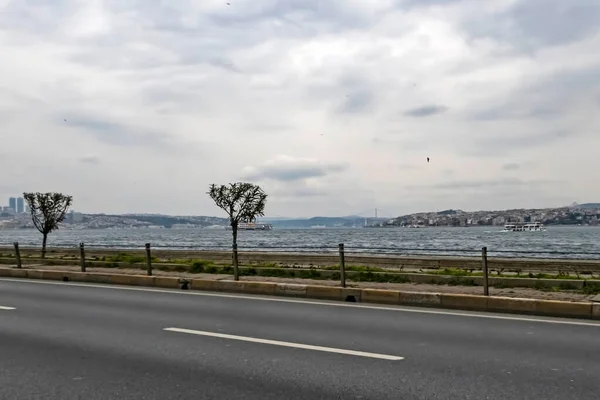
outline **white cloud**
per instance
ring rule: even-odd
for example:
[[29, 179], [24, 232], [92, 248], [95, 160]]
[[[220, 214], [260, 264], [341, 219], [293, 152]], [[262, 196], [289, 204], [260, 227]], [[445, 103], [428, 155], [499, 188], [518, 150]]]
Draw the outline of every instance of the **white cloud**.
[[95, 212], [161, 212], [177, 214], [213, 214], [217, 212], [205, 193], [209, 183], [226, 183], [246, 177], [261, 183], [270, 194], [267, 215], [351, 214], [376, 207], [398, 214], [432, 208], [470, 209], [560, 205], [567, 201], [598, 201], [599, 193], [589, 183], [600, 165], [596, 152], [600, 139], [600, 64], [595, 49], [600, 48], [597, 2], [587, 0], [571, 4], [558, 0], [493, 0], [361, 1], [276, 0], [232, 1], [230, 6], [219, 0], [193, 1], [41, 0], [0, 2], [0, 111], [2, 167], [19, 162], [19, 172], [3, 178], [0, 200], [25, 190], [61, 190], [74, 195], [77, 210]]

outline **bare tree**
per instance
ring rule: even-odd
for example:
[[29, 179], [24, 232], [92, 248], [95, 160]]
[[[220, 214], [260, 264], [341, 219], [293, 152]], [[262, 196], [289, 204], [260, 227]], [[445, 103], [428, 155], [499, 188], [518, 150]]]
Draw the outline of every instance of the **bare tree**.
[[240, 182], [219, 186], [212, 184], [209, 189], [208, 195], [212, 198], [216, 205], [222, 209], [228, 214], [232, 231], [233, 240], [232, 244], [234, 275], [234, 280], [239, 280], [237, 241], [238, 226], [240, 222], [254, 222], [257, 217], [263, 216], [266, 203], [267, 195], [259, 186], [249, 183]]
[[72, 196], [61, 194], [63, 193], [24, 193], [23, 196], [29, 207], [34, 225], [43, 236], [42, 249], [42, 259], [45, 259], [47, 239], [48, 234], [57, 229], [59, 224], [63, 221], [68, 210], [72, 203]]

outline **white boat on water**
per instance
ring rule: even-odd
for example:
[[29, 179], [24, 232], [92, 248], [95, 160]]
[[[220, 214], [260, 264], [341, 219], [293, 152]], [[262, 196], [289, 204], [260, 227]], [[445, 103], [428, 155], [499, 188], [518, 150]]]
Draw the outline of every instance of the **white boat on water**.
[[506, 224], [504, 228], [503, 232], [529, 232], [546, 231], [545, 227], [542, 223], [536, 222], [531, 223], [518, 223]]
[[[248, 230], [252, 231], [257, 230], [272, 230], [273, 228], [272, 224], [249, 222], [251, 223], [240, 222], [238, 225], [238, 230]], [[232, 230], [231, 226], [226, 226], [225, 229], [228, 230]]]

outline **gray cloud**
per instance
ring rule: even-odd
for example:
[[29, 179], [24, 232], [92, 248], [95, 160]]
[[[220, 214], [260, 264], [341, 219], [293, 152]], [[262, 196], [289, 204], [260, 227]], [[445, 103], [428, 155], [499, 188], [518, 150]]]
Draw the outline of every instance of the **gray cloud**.
[[242, 71], [230, 60], [222, 58], [213, 58], [208, 61], [209, 64], [226, 70], [229, 71], [237, 73], [242, 73]]
[[474, 120], [489, 121], [509, 119], [536, 119], [544, 117], [558, 116], [559, 110], [551, 107], [544, 108], [544, 107], [534, 107], [530, 109], [525, 107], [517, 101], [515, 102], [509, 102], [482, 110], [473, 112], [472, 117]]
[[502, 166], [502, 169], [508, 171], [520, 170], [521, 166], [519, 163], [507, 163]]
[[351, 94], [347, 95], [346, 99], [338, 111], [344, 113], [359, 113], [368, 111], [372, 109], [375, 101], [373, 93], [364, 89], [363, 91], [358, 91]]
[[148, 148], [153, 151], [161, 153], [173, 152], [177, 153], [181, 153], [194, 151], [195, 146], [189, 143], [178, 142], [173, 138], [167, 134], [161, 133], [157, 131], [150, 131], [145, 128], [137, 128], [133, 126], [93, 118], [84, 116], [71, 116], [63, 124], [77, 129], [78, 132], [88, 135], [105, 144], [122, 147], [143, 148]]
[[276, 134], [283, 133], [295, 130], [295, 127], [291, 125], [283, 123], [269, 122], [258, 122], [256, 123], [242, 124], [244, 130], [245, 129], [250, 130], [257, 133], [263, 133]]
[[[286, 1], [272, 1], [254, 6], [252, 3], [240, 4], [242, 12], [226, 12], [212, 13], [209, 18], [214, 24], [228, 27], [252, 25], [259, 21], [279, 20], [286, 22], [294, 21], [291, 25], [296, 29], [285, 28], [289, 34], [299, 34], [331, 33], [354, 29], [365, 29], [375, 23], [379, 14], [371, 15], [363, 12], [357, 7], [348, 7], [339, 2], [326, 2], [319, 0], [288, 0]], [[308, 24], [313, 28], [298, 32], [298, 28], [305, 28]]]
[[100, 160], [99, 157], [96, 156], [92, 154], [88, 154], [79, 158], [79, 161], [86, 164], [92, 164], [94, 165], [99, 164]]
[[269, 192], [269, 195], [283, 199], [308, 198], [315, 198], [327, 196], [329, 193], [324, 191], [310, 188], [288, 188], [280, 190], [276, 190], [272, 192]]
[[460, 143], [458, 148], [460, 153], [469, 156], [481, 157], [482, 156], [496, 156], [508, 154], [518, 151], [531, 151], [537, 148], [545, 146], [566, 139], [570, 136], [569, 132], [562, 130], [549, 130], [551, 131], [531, 132], [525, 132], [517, 134], [491, 134], [476, 138], [468, 145], [461, 145]]
[[505, 178], [503, 179], [477, 180], [469, 181], [456, 181], [440, 183], [432, 185], [412, 185], [408, 188], [428, 188], [442, 190], [480, 189], [503, 187], [534, 187], [561, 183], [561, 181], [553, 180], [531, 180], [525, 181], [515, 178]]
[[298, 181], [303, 179], [324, 177], [330, 174], [344, 171], [347, 166], [340, 164], [326, 164], [310, 159], [303, 159], [281, 156], [267, 162], [261, 166], [255, 167], [247, 167], [244, 175], [245, 179], [256, 181], [265, 180], [270, 180], [286, 182]]
[[343, 167], [337, 166], [322, 167], [314, 166], [281, 167], [270, 166], [259, 168], [258, 173], [252, 175], [248, 175], [248, 178], [252, 180], [269, 179], [281, 181], [294, 181], [308, 178], [323, 177], [332, 172], [339, 172], [343, 170]]
[[408, 8], [418, 8], [434, 6], [441, 6], [452, 5], [456, 3], [465, 2], [465, 0], [400, 0], [399, 3], [402, 6]]
[[598, 95], [597, 91], [600, 86], [600, 62], [597, 66], [566, 70], [542, 77], [534, 76], [521, 80], [520, 84], [501, 101], [488, 106], [476, 108], [468, 113], [468, 117], [477, 120], [534, 119], [540, 119], [557, 118], [571, 111], [569, 105], [571, 99], [578, 99], [589, 96], [590, 102]]
[[424, 106], [405, 111], [403, 115], [414, 117], [427, 117], [446, 112], [449, 109], [445, 106], [431, 105]]
[[600, 3], [595, 0], [564, 1], [560, 0], [520, 0], [506, 10], [490, 17], [490, 19], [478, 17], [466, 24], [467, 29], [474, 37], [487, 37], [512, 44], [515, 48], [526, 51], [533, 51], [540, 47], [567, 44], [591, 35], [598, 32], [600, 16]]
[[398, 165], [398, 168], [402, 170], [416, 170], [421, 169], [424, 167], [418, 165], [402, 163]]

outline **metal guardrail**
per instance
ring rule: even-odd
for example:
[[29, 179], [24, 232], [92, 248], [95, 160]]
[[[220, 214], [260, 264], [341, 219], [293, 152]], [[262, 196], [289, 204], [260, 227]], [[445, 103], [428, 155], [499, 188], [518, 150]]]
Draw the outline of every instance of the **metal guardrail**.
[[[420, 247], [364, 246], [354, 246], [345, 244], [345, 252], [355, 254], [413, 256], [455, 256], [460, 257], [479, 256], [481, 249], [477, 248], [442, 248]], [[563, 259], [595, 259], [600, 260], [600, 252], [580, 251], [536, 250], [506, 249], [488, 249], [488, 255], [492, 257], [497, 256], [505, 258], [540, 258]], [[262, 245], [258, 246], [238, 245], [238, 251], [243, 252], [303, 253], [324, 254], [334, 254], [338, 252], [338, 244], [333, 245], [304, 245], [300, 246], [284, 245]], [[231, 251], [231, 246], [203, 244], [189, 245], [153, 245], [152, 248], [157, 250], [226, 251]], [[92, 249], [119, 250], [136, 250], [142, 248], [134, 243], [122, 245], [85, 244], [86, 248]], [[55, 245], [52, 248], [70, 249], [77, 246]], [[0, 249], [4, 247], [12, 247], [12, 244], [0, 243]]]

